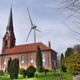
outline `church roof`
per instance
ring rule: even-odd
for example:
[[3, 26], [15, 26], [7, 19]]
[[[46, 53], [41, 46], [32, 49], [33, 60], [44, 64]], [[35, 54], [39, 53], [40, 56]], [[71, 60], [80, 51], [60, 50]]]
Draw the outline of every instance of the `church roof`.
[[47, 46], [40, 42], [39, 43], [35, 43], [29, 44], [19, 45], [9, 49], [7, 49], [5, 53], [2, 53], [3, 55], [6, 54], [5, 55], [9, 54], [13, 54], [24, 53], [28, 53], [37, 51], [37, 46], [39, 46], [41, 50], [42, 51], [46, 51], [50, 50]]

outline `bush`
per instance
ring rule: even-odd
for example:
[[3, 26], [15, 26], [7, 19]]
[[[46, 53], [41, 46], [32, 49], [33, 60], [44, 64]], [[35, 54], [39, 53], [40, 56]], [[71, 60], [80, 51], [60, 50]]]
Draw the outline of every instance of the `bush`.
[[30, 77], [34, 77], [35, 71], [36, 73], [36, 68], [31, 65], [31, 66], [28, 67], [26, 71], [27, 72], [27, 76]]
[[4, 74], [3, 70], [0, 70], [0, 76], [3, 76]]
[[63, 65], [61, 67], [63, 72], [67, 72], [67, 68]]
[[19, 71], [20, 74], [23, 75], [24, 78], [26, 78], [27, 74], [26, 70], [24, 68], [20, 68]]
[[24, 68], [19, 68], [19, 74], [23, 75], [24, 74], [25, 70]]

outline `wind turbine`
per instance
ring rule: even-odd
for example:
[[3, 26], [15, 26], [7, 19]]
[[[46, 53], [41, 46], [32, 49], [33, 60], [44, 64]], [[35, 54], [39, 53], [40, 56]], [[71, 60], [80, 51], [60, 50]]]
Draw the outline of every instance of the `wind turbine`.
[[26, 41], [26, 43], [30, 35], [32, 30], [34, 30], [34, 43], [36, 43], [36, 31], [41, 32], [38, 28], [37, 30], [37, 26], [33, 24], [30, 14], [29, 9], [27, 7], [28, 15], [30, 20], [31, 26], [31, 28], [28, 34]]

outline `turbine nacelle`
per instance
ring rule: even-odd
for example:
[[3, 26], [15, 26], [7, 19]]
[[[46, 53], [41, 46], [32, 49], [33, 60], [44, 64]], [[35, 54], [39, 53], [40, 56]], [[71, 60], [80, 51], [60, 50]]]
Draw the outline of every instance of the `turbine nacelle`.
[[37, 27], [35, 24], [32, 28], [32, 29], [36, 29]]

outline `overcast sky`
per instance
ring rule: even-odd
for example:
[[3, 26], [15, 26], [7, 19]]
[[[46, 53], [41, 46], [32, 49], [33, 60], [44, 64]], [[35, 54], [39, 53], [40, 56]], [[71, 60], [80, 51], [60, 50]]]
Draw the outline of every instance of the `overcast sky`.
[[[26, 44], [26, 38], [28, 34], [31, 27], [27, 11], [27, 8], [29, 8], [30, 13], [32, 20], [35, 25], [37, 25], [37, 28], [42, 31], [40, 32], [35, 32], [37, 33], [36, 37], [37, 35], [37, 42], [41, 42], [47, 45], [48, 45], [48, 41], [52, 41], [51, 42], [52, 49], [56, 50], [59, 53], [66, 52], [64, 51], [68, 48], [66, 47], [72, 47], [76, 44], [79, 44], [80, 42], [76, 39], [80, 39], [77, 37], [80, 37], [78, 34], [76, 34], [68, 29], [64, 24], [64, 22], [65, 18], [69, 15], [65, 12], [62, 12], [59, 7], [60, 3], [58, 0], [0, 0], [0, 31], [1, 29], [0, 34], [1, 34], [0, 37], [0, 45], [2, 49], [2, 39], [5, 33], [6, 27], [8, 23], [8, 21], [10, 10], [11, 5], [12, 3], [13, 15], [14, 31], [15, 32], [16, 40], [16, 44], [18, 45], [22, 44]], [[31, 43], [35, 42], [33, 40], [33, 32], [31, 32], [31, 34], [29, 38], [27, 43]], [[70, 20], [65, 22], [72, 27], [73, 27], [72, 24], [69, 23]], [[55, 9], [58, 8], [60, 9]]]

